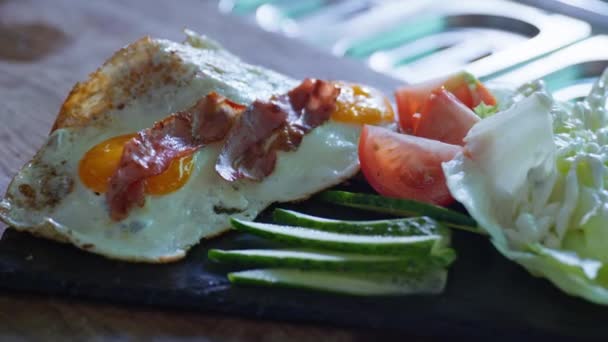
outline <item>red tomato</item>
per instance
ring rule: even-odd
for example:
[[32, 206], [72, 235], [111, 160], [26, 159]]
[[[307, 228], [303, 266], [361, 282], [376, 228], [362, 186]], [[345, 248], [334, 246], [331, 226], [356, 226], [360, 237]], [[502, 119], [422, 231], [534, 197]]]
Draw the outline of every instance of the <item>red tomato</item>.
[[442, 168], [441, 163], [452, 159], [463, 147], [447, 144], [437, 141], [394, 132], [382, 127], [365, 125], [360, 136], [359, 147], [359, 157], [362, 171], [368, 182], [378, 193], [390, 197], [416, 200], [439, 205], [448, 205], [454, 201], [448, 190]]
[[457, 99], [454, 95], [443, 88], [439, 88], [431, 93], [425, 103], [420, 112], [412, 115], [412, 130], [411, 134], [421, 137], [440, 141], [449, 144], [464, 145], [463, 139], [474, 124], [480, 120], [478, 116], [470, 109]]
[[443, 87], [450, 92], [468, 108], [473, 109], [483, 101], [487, 105], [496, 105], [496, 100], [483, 84], [472, 75], [466, 72], [462, 72], [443, 78], [429, 81], [414, 85], [407, 85], [398, 89], [395, 94], [398, 110], [400, 125], [403, 132], [410, 133], [412, 129], [412, 116], [421, 111], [423, 106], [431, 93], [439, 88]]

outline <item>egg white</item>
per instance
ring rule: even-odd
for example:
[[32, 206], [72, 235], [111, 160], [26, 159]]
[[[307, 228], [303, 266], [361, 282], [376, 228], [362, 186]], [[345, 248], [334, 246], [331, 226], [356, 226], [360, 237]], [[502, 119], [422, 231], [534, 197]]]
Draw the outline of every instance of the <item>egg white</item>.
[[82, 184], [77, 174], [79, 159], [86, 151], [88, 137], [69, 130], [57, 130], [39, 156], [39, 161], [24, 168], [15, 179], [8, 191], [20, 197], [19, 189], [20, 184], [29, 184], [39, 191], [39, 181], [50, 165], [60, 177], [70, 177], [75, 181], [72, 189], [56, 206], [34, 210], [30, 207], [13, 206], [5, 200], [1, 207], [11, 209], [2, 213], [10, 224], [18, 228], [33, 229], [38, 226], [49, 225], [58, 233], [79, 247], [114, 258], [136, 261], [167, 261], [182, 258], [188, 249], [202, 238], [212, 236], [228, 229], [230, 216], [245, 219], [254, 219], [258, 213], [273, 202], [301, 199], [352, 176], [358, 170], [357, 143], [360, 126], [329, 121], [306, 135], [297, 151], [279, 153], [276, 167], [272, 174], [261, 182], [243, 180], [231, 183], [221, 179], [213, 169], [221, 148], [219, 143], [204, 147], [195, 154], [193, 171], [187, 183], [174, 193], [146, 197], [145, 207], [132, 209], [127, 219], [118, 222], [110, 219], [103, 194], [96, 194]]
[[[55, 130], [31, 162], [20, 171], [8, 188], [6, 197], [0, 203], [0, 218], [15, 228], [73, 244], [80, 248], [109, 257], [123, 260], [149, 262], [170, 262], [184, 257], [188, 249], [203, 238], [213, 236], [229, 228], [229, 217], [253, 219], [271, 203], [301, 199], [350, 177], [358, 171], [357, 145], [360, 129], [359, 125], [330, 121], [316, 128], [305, 136], [299, 148], [293, 152], [279, 152], [276, 167], [272, 174], [259, 183], [247, 180], [228, 182], [216, 175], [214, 166], [221, 148], [221, 142], [207, 146], [194, 153], [194, 168], [188, 181], [181, 189], [169, 194], [146, 197], [145, 206], [131, 211], [126, 219], [118, 222], [110, 219], [103, 194], [97, 194], [83, 185], [78, 176], [78, 165], [83, 155], [92, 147], [109, 138], [138, 131], [175, 111], [186, 109], [207, 93], [215, 91], [237, 102], [247, 104], [256, 99], [265, 99], [273, 94], [282, 93], [291, 88], [296, 82], [286, 77], [264, 69], [247, 65], [212, 43], [208, 43], [199, 37], [198, 44], [180, 44], [159, 40], [151, 41], [160, 47], [153, 60], [161, 60], [170, 54], [179, 56], [184, 68], [191, 70], [191, 78], [155, 88], [125, 104], [123, 108], [103, 112], [104, 120], [80, 127], [68, 127]], [[35, 191], [35, 200], [22, 190], [25, 184]]]

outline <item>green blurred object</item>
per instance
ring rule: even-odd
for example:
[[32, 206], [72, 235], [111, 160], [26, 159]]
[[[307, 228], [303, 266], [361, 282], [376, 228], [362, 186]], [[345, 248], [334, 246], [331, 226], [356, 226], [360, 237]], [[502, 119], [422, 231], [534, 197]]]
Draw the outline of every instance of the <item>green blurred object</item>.
[[598, 80], [598, 76], [589, 77], [582, 66], [578, 65], [574, 65], [557, 71], [547, 75], [543, 78], [547, 87], [550, 92], [555, 92], [561, 89], [577, 85], [590, 85], [594, 83]]
[[273, 5], [281, 14], [281, 15], [287, 18], [297, 18], [314, 12], [326, 6], [328, 1], [324, 0], [300, 0], [296, 1], [274, 0], [234, 0], [231, 5], [231, 12], [232, 12], [238, 15], [245, 15], [250, 14], [256, 10], [259, 7], [263, 5]]
[[236, 14], [241, 15], [249, 14], [258, 8], [259, 6], [277, 1], [278, 0], [233, 0], [232, 3], [232, 7], [231, 11]]
[[[447, 23], [445, 18], [435, 15], [427, 15], [408, 22], [408, 26], [400, 26], [393, 30], [382, 32], [373, 36], [354, 43], [346, 52], [347, 56], [355, 58], [364, 58], [379, 50], [384, 50], [397, 47], [404, 44], [434, 33], [440, 32], [445, 28]], [[428, 54], [431, 54], [435, 51], [425, 51], [422, 57]], [[402, 65], [410, 61], [406, 61], [401, 63]]]

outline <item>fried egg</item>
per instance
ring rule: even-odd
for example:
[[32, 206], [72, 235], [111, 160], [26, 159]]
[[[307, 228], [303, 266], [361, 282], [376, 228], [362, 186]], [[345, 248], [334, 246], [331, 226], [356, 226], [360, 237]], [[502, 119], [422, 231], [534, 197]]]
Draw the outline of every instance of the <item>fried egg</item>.
[[362, 123], [380, 124], [393, 122], [392, 106], [376, 89], [343, 83], [336, 109], [329, 120], [306, 135], [296, 151], [279, 152], [273, 172], [261, 181], [243, 179], [229, 183], [218, 175], [214, 167], [222, 146], [221, 142], [206, 145], [187, 157], [174, 160], [166, 171], [147, 180], [145, 204], [130, 211], [127, 218], [117, 221], [110, 218], [104, 194], [108, 186], [108, 180], [117, 166], [125, 143], [135, 134], [174, 112], [185, 110], [206, 94], [215, 92], [245, 106], [257, 99], [267, 99], [276, 94], [284, 93], [298, 83], [294, 80], [266, 69], [246, 64], [209, 39], [188, 32], [188, 38], [184, 44], [158, 39], [144, 38], [120, 50], [85, 82], [76, 85], [63, 105], [48, 140], [28, 164], [23, 167], [10, 184], [5, 197], [0, 203], [0, 219], [16, 229], [74, 245], [85, 250], [119, 260], [159, 263], [174, 261], [184, 257], [188, 249], [204, 238], [209, 238], [229, 229], [229, 217], [252, 220], [271, 203], [299, 200], [352, 177], [359, 169], [357, 147]]

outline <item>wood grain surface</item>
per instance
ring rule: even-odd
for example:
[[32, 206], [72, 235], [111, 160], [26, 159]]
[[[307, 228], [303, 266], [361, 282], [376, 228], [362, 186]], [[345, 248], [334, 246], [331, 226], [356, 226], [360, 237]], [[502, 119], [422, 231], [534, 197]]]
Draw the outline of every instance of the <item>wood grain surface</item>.
[[119, 340], [185, 340], [208, 341], [327, 341], [347, 341], [372, 339], [372, 335], [364, 333], [357, 333], [336, 329], [245, 320], [175, 311], [163, 311], [145, 308], [86, 303], [62, 299], [35, 297], [14, 294], [10, 295], [2, 294], [0, 300], [0, 340], [5, 341], [14, 339], [48, 341]]
[[[4, 191], [10, 179], [25, 162], [29, 160], [45, 139], [61, 103], [75, 82], [84, 79], [117, 49], [145, 35], [181, 40], [183, 27], [189, 27], [218, 39], [227, 47], [253, 63], [265, 65], [296, 77], [312, 76], [367, 81], [384, 90], [390, 90], [397, 83], [358, 66], [349, 68], [360, 72], [346, 73], [336, 66], [341, 62], [311, 49], [261, 33], [252, 35], [252, 27], [215, 13], [216, 1], [154, 1], [0, 0], [0, 191]], [[345, 341], [374, 339], [379, 336], [369, 332], [356, 332], [330, 328], [246, 320], [195, 313], [157, 310], [149, 308], [121, 306], [31, 295], [0, 292], [0, 340], [164, 340], [169, 339], [215, 341], [250, 340], [269, 341]], [[382, 336], [386, 339], [398, 336]], [[311, 75], [311, 66], [316, 67]]]

